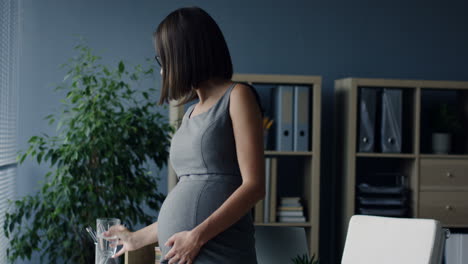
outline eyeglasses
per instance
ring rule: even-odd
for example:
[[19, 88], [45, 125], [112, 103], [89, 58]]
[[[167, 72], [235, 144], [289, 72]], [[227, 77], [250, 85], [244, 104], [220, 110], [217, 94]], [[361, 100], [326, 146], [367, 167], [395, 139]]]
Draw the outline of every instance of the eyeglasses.
[[160, 67], [162, 67], [161, 59], [159, 55], [155, 55], [155, 59]]

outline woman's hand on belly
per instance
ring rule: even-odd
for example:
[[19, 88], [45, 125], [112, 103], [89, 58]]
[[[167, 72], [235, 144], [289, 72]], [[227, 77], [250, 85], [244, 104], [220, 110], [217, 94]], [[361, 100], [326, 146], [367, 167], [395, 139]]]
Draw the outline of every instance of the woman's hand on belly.
[[199, 238], [194, 232], [190, 231], [184, 231], [173, 234], [167, 241], [165, 245], [172, 248], [169, 251], [164, 257], [167, 260], [169, 260], [169, 264], [177, 263], [180, 264], [192, 264], [194, 260], [198, 254], [202, 246], [201, 240]]

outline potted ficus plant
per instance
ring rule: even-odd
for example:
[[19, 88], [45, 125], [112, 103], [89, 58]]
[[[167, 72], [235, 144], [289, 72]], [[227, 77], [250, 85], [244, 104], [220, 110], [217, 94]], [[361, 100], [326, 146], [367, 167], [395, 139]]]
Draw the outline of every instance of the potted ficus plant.
[[460, 121], [457, 116], [455, 111], [446, 103], [442, 103], [435, 108], [433, 118], [432, 149], [434, 153], [439, 154], [447, 154], [451, 152], [452, 137], [456, 133], [461, 129]]
[[155, 214], [166, 196], [158, 191], [158, 177], [150, 175], [149, 161], [153, 161], [159, 170], [167, 163], [170, 135], [176, 130], [158, 110], [154, 96], [156, 88], [136, 89], [137, 85], [144, 80], [155, 84], [152, 66], [148, 62], [146, 67], [138, 65], [130, 70], [121, 60], [114, 68], [99, 63], [101, 57], [92, 54], [91, 50], [82, 39], [75, 49], [78, 54], [61, 66], [68, 70], [64, 80], [55, 90], [66, 92], [66, 97], [61, 101], [63, 108], [60, 113], [53, 113], [45, 118], [51, 124], [57, 122], [57, 136], [37, 135], [29, 139], [29, 149], [19, 152], [18, 161], [20, 165], [28, 156], [39, 163], [50, 163], [50, 168], [40, 189], [37, 193], [12, 202], [6, 215], [3, 229], [10, 242], [7, 252], [8, 260], [12, 262], [18, 259], [29, 259], [34, 251], [40, 253], [40, 263], [94, 263], [94, 246], [85, 230], [85, 226], [94, 226], [98, 217], [117, 217], [131, 229], [137, 224], [149, 224], [155, 221]]

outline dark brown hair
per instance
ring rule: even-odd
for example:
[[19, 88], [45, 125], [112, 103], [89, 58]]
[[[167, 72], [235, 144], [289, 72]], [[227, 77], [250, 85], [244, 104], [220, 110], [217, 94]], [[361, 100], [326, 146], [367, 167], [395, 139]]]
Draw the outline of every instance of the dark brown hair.
[[184, 104], [197, 98], [197, 94], [192, 88], [197, 86], [203, 81], [213, 79], [225, 79], [229, 80], [232, 78], [233, 68], [229, 51], [223, 35], [217, 24], [208, 13], [198, 7], [184, 7], [176, 10], [169, 14], [159, 25], [153, 35], [155, 42], [156, 50], [160, 57], [162, 65], [162, 87], [159, 101], [159, 105], [170, 100], [180, 100], [180, 105]]

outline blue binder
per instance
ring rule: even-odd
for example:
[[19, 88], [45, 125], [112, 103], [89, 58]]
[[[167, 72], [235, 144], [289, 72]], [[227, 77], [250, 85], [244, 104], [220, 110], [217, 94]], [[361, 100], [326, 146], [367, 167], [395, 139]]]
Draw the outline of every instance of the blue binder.
[[310, 116], [310, 107], [309, 94], [310, 90], [309, 86], [294, 86], [293, 115], [293, 151], [309, 151], [310, 131], [309, 132]]
[[382, 152], [389, 153], [402, 153], [402, 90], [400, 89], [384, 88], [382, 96], [382, 112], [381, 135], [381, 146]]
[[275, 150], [280, 151], [293, 151], [293, 136], [292, 132], [293, 128], [293, 86], [287, 85], [280, 85], [274, 88], [274, 93], [275, 111], [275, 117], [274, 119], [276, 124], [275, 127]]
[[377, 89], [371, 88], [360, 88], [359, 93], [359, 141], [358, 139], [359, 152], [374, 152], [376, 145], [376, 126], [377, 104]]

